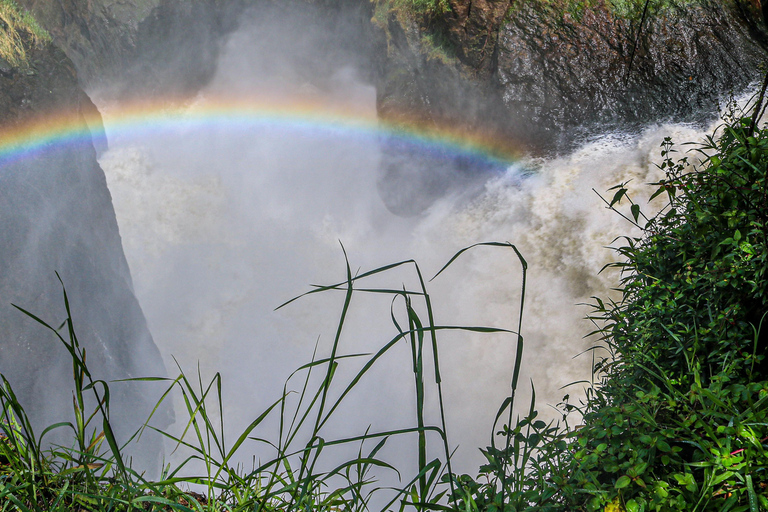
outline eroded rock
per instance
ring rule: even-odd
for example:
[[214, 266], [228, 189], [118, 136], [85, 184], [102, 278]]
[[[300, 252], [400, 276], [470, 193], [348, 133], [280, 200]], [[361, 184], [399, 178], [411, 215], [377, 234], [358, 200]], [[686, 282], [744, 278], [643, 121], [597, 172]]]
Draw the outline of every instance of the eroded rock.
[[495, 79], [501, 88], [504, 102], [511, 110], [529, 113], [532, 122], [554, 127], [557, 131], [567, 131], [577, 126], [598, 124], [609, 127], [619, 127], [656, 120], [693, 121], [709, 117], [718, 110], [719, 101], [731, 91], [738, 92], [759, 77], [758, 66], [766, 60], [766, 50], [751, 32], [750, 26], [733, 5], [719, 2], [703, 2], [683, 7], [663, 9], [649, 17], [641, 29], [639, 19], [617, 17], [604, 3], [576, 14], [561, 10], [549, 2], [532, 0], [519, 3], [510, 10], [499, 36], [497, 65]]
[[451, 13], [437, 18], [413, 19], [391, 11], [386, 26], [388, 56], [379, 86], [379, 104], [382, 117], [389, 120], [405, 110], [435, 124], [464, 125], [469, 131], [479, 126], [491, 131], [490, 137], [504, 138], [538, 152], [565, 151], [580, 135], [579, 127], [587, 126], [591, 130], [620, 129], [667, 118], [688, 122], [711, 117], [718, 109], [718, 101], [760, 78], [759, 66], [766, 61], [765, 25], [759, 0], [742, 0], [727, 2], [692, 1], [682, 6], [653, 9], [640, 31], [640, 12], [620, 13], [607, 2], [594, 2], [585, 7], [578, 2], [535, 0], [506, 2], [489, 0], [450, 0]]

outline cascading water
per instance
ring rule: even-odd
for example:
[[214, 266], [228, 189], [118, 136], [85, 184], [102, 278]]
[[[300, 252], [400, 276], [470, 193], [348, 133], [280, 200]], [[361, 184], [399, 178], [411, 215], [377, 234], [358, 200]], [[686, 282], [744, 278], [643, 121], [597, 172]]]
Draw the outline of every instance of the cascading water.
[[[376, 89], [358, 79], [354, 68], [320, 66], [322, 49], [312, 47], [311, 26], [300, 50], [257, 23], [234, 33], [223, 50], [215, 80], [182, 110], [191, 115], [149, 135], [120, 129], [122, 104], [101, 105], [111, 149], [99, 159], [108, 181], [137, 294], [171, 375], [177, 361], [187, 373], [199, 368], [205, 379], [220, 370], [224, 377], [224, 416], [235, 433], [279, 396], [289, 372], [310, 359], [317, 341], [324, 348], [332, 340], [341, 305], [341, 296], [321, 294], [273, 312], [284, 301], [309, 289], [309, 283], [328, 284], [344, 280], [343, 243], [354, 272], [413, 257], [430, 277], [460, 248], [482, 241], [509, 241], [517, 246], [530, 264], [523, 327], [525, 342], [520, 410], [527, 408], [528, 381], [532, 379], [542, 413], [568, 393], [579, 395], [583, 384], [564, 390], [561, 386], [590, 379], [591, 355], [576, 357], [595, 343], [581, 337], [592, 328], [584, 319], [591, 295], [605, 296], [616, 283], [616, 275], [597, 272], [615, 257], [606, 246], [631, 227], [617, 215], [608, 211], [596, 193], [629, 179], [634, 186], [657, 180], [659, 144], [664, 136], [693, 141], [699, 135], [693, 127], [669, 125], [650, 127], [641, 135], [599, 137], [564, 157], [544, 160], [524, 159], [497, 173], [484, 173], [449, 190], [420, 215], [403, 217], [390, 213], [379, 195], [380, 163], [387, 141], [364, 130], [342, 132], [324, 128], [323, 122], [282, 122], [310, 102], [328, 112], [352, 112], [356, 119], [375, 125]], [[458, 471], [473, 472], [483, 460], [477, 448], [487, 446], [494, 414], [508, 392], [516, 347], [512, 335], [444, 334], [441, 348], [449, 437], [452, 447], [461, 444], [456, 460]], [[511, 251], [484, 249], [470, 253], [430, 285], [438, 324], [516, 327], [521, 272]], [[404, 343], [400, 352], [387, 357], [347, 401], [329, 437], [362, 433], [369, 424], [376, 430], [413, 425], [413, 395], [409, 351]], [[396, 333], [390, 319], [389, 300], [355, 300], [341, 345], [346, 352], [374, 352]], [[271, 98], [279, 112], [256, 123], [198, 121], [193, 112], [206, 111], [233, 98]], [[402, 271], [387, 278], [389, 288], [414, 284], [414, 274]], [[404, 441], [394, 448], [396, 456], [414, 459], [414, 442]], [[152, 110], [159, 120], [170, 103]]]

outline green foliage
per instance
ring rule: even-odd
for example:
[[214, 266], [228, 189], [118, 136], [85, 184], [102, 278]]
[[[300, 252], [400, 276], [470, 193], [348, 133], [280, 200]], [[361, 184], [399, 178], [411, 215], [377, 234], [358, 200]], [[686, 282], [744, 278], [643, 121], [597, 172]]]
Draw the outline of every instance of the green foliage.
[[27, 11], [20, 9], [14, 0], [0, 0], [0, 57], [14, 67], [19, 67], [23, 68], [27, 66], [27, 49], [31, 46], [37, 46], [51, 40], [50, 36]]
[[568, 475], [561, 471], [567, 467], [570, 442], [567, 437], [567, 428], [557, 424], [547, 423], [537, 418], [538, 414], [533, 408], [533, 399], [530, 410], [526, 417], [515, 421], [512, 429], [506, 424], [497, 434], [510, 441], [503, 449], [492, 446], [481, 451], [487, 462], [479, 468], [477, 479], [465, 474], [456, 477], [454, 500], [457, 510], [489, 512], [535, 510], [556, 510], [557, 492], [563, 492], [552, 482], [560, 482], [568, 479]]
[[[643, 12], [646, 8], [646, 0], [606, 0], [612, 14], [617, 17], [632, 20], [639, 20]], [[680, 9], [689, 8], [697, 3], [701, 0], [649, 0], [647, 3], [648, 14], [652, 16], [658, 16], [671, 9]]]
[[633, 395], [608, 395], [603, 389], [596, 392], [583, 419], [584, 426], [571, 435], [573, 459], [569, 461], [569, 480], [558, 489], [572, 506], [576, 503], [588, 510], [601, 510], [617, 499], [628, 511], [641, 510], [748, 510], [750, 497], [768, 506], [766, 498], [768, 459], [765, 442], [768, 437], [768, 406], [768, 381], [741, 383], [723, 373], [704, 387], [697, 381], [686, 391], [668, 383], [664, 388], [650, 387], [644, 392], [638, 385]]
[[[527, 417], [500, 433], [513, 440], [510, 451], [486, 450], [487, 463], [476, 480], [464, 474], [456, 482], [460, 510], [519, 511], [590, 511], [623, 512], [689, 510], [704, 511], [768, 511], [768, 401], [767, 328], [766, 243], [768, 232], [768, 129], [756, 127], [766, 87], [762, 90], [752, 118], [734, 110], [716, 135], [693, 147], [700, 160], [695, 166], [690, 157], [674, 160], [676, 149], [670, 138], [661, 144], [665, 179], [655, 184], [654, 197], [666, 198], [666, 206], [648, 218], [627, 193], [626, 184], [615, 186], [606, 204], [640, 230], [641, 236], [624, 238], [617, 250], [624, 260], [610, 266], [621, 269], [621, 302], [606, 302], [596, 297], [591, 317], [610, 355], [595, 366], [600, 383], [588, 389], [587, 402], [580, 407], [562, 403], [563, 421], [559, 426], [537, 422], [533, 404]], [[567, 420], [577, 411], [583, 424], [569, 430]], [[616, 209], [622, 201], [630, 203], [627, 213]], [[508, 472], [502, 461], [516, 469]]]
[[[680, 386], [690, 386], [692, 364], [701, 365], [704, 383], [723, 372], [743, 378], [767, 379], [764, 357], [765, 330], [756, 335], [768, 310], [765, 281], [767, 268], [766, 241], [768, 234], [768, 185], [765, 174], [768, 163], [768, 130], [750, 131], [751, 119], [744, 117], [724, 126], [722, 136], [716, 141], [710, 137], [705, 144], [696, 149], [705, 159], [699, 168], [689, 167], [687, 157], [675, 162], [672, 158], [675, 148], [669, 139], [664, 140], [662, 155], [665, 159], [661, 165], [668, 177], [657, 185], [655, 195], [667, 195], [668, 203], [664, 210], [643, 224], [643, 238], [626, 238], [626, 245], [617, 249], [628, 261], [617, 265], [626, 274], [622, 281], [624, 298], [621, 304], [608, 307], [598, 303], [598, 317], [607, 320], [606, 337], [625, 364], [614, 373], [628, 379], [634, 374], [648, 374], [643, 366], [652, 361]], [[611, 207], [624, 197], [626, 190], [619, 186], [611, 203]], [[633, 222], [641, 221], [639, 207], [632, 204]]]
[[566, 501], [598, 511], [617, 500], [627, 510], [756, 510], [757, 503], [768, 505], [768, 460], [765, 449], [768, 438], [768, 376], [765, 365], [765, 331], [760, 329], [767, 307], [764, 282], [766, 269], [768, 130], [754, 128], [753, 118], [735, 114], [723, 126], [718, 138], [711, 137], [694, 149], [702, 158], [700, 165], [691, 165], [688, 157], [674, 160], [675, 146], [669, 138], [662, 143], [662, 168], [666, 173], [653, 195], [667, 198], [666, 207], [648, 219], [628, 196], [624, 184], [615, 187], [610, 209], [627, 199], [631, 205], [625, 217], [643, 231], [641, 237], [627, 237], [617, 250], [626, 260], [614, 265], [623, 271], [621, 303], [595, 302], [593, 319], [604, 323], [600, 331], [614, 358], [602, 362], [599, 369], [605, 373], [602, 386], [593, 390], [583, 418], [584, 427], [574, 433], [573, 459], [569, 463], [570, 481], [561, 490], [565, 495], [578, 488], [586, 494]]
[[643, 232], [641, 237], [624, 237], [625, 245], [616, 249], [626, 260], [614, 265], [622, 270], [622, 302], [607, 304], [597, 298], [592, 319], [605, 323], [599, 330], [614, 356], [599, 366], [605, 377], [601, 387], [593, 391], [583, 419], [585, 426], [574, 434], [575, 450], [571, 464], [572, 485], [587, 492], [588, 499], [576, 500], [590, 510], [600, 510], [617, 498], [627, 510], [754, 510], [757, 503], [768, 505], [768, 461], [765, 442], [768, 438], [768, 373], [765, 363], [766, 337], [762, 325], [768, 306], [766, 298], [766, 236], [768, 232], [768, 129], [756, 129], [752, 118], [735, 114], [722, 126], [720, 135], [694, 147], [702, 162], [692, 166], [688, 157], [674, 160], [675, 146], [668, 137], [662, 144], [664, 179], [658, 183], [652, 197], [666, 197], [667, 205], [649, 219], [628, 196], [624, 184], [614, 187], [614, 197], [607, 203], [611, 209], [627, 198], [631, 206], [625, 217]]
[[[586, 12], [598, 10], [607, 11], [612, 17], [633, 21], [640, 21], [646, 6], [646, 0], [535, 0], [540, 4], [537, 8], [544, 12], [549, 11], [549, 15], [560, 16], [567, 14], [573, 21], [580, 22]], [[703, 0], [648, 0], [648, 15], [655, 16], [663, 15], [671, 9], [684, 9], [700, 4]], [[524, 2], [513, 2], [507, 14], [508, 18], [514, 16], [514, 11], [523, 7]]]
[[386, 21], [390, 13], [409, 19], [421, 20], [425, 19], [428, 20], [433, 18], [450, 12], [451, 10], [448, 0], [373, 0], [375, 4], [374, 19], [380, 27], [386, 27]]
[[450, 12], [450, 6], [447, 0], [384, 0], [389, 2], [391, 8], [404, 12], [416, 17], [426, 17], [428, 18]]
[[[147, 480], [122, 459], [126, 446], [116, 443], [110, 420], [110, 385], [121, 385], [92, 379], [84, 349], [79, 345], [64, 291], [67, 318], [58, 329], [19, 307], [22, 312], [51, 331], [69, 353], [73, 364], [73, 420], [50, 425], [38, 436], [5, 378], [0, 389], [0, 510], [43, 511], [74, 510], [112, 511], [147, 510], [217, 511], [368, 510], [372, 494], [381, 492], [372, 473], [386, 471], [397, 475], [403, 487], [389, 490], [387, 508], [427, 510], [445, 509], [445, 495], [455, 495], [445, 423], [437, 335], [444, 330], [517, 334], [498, 328], [447, 326], [435, 324], [430, 297], [419, 266], [410, 259], [354, 275], [347, 261], [345, 281], [327, 286], [319, 286], [304, 295], [339, 292], [345, 296], [330, 353], [298, 368], [288, 379], [280, 396], [233, 440], [225, 438], [221, 395], [222, 379], [218, 373], [205, 385], [200, 377], [190, 379], [182, 369], [175, 379], [146, 377], [133, 381], [165, 381], [169, 387], [153, 411], [153, 415], [172, 392], [180, 393], [187, 418], [178, 436], [149, 427], [151, 416], [127, 443], [137, 440], [146, 429], [155, 430], [190, 455], [175, 468], [167, 467], [159, 480]], [[319, 434], [343, 402], [381, 357], [403, 342], [410, 347], [416, 402], [414, 426], [387, 431], [370, 432], [341, 439], [329, 439]], [[391, 306], [391, 317], [396, 334], [373, 354], [340, 354], [338, 345], [353, 301], [361, 294], [379, 295]], [[378, 455], [389, 441], [415, 438], [418, 467], [415, 475], [404, 475]], [[366, 281], [392, 270], [412, 268], [415, 289], [366, 287]], [[240, 466], [243, 451], [255, 445], [273, 450], [273, 457], [259, 460], [250, 470]], [[48, 447], [45, 436], [58, 428], [72, 431], [72, 446]], [[425, 416], [425, 400], [430, 389], [436, 393], [440, 420], [432, 425]], [[339, 382], [338, 367], [353, 360], [364, 362], [347, 382]], [[277, 415], [278, 438], [269, 440], [259, 432], [272, 415]], [[333, 452], [351, 445], [357, 448], [357, 456], [346, 460]], [[514, 246], [507, 243], [485, 243], [476, 245], [512, 248], [525, 269], [525, 261]], [[443, 456], [429, 460], [428, 443], [436, 443]], [[522, 338], [518, 336], [518, 356], [513, 384], [513, 397], [519, 370]], [[457, 253], [437, 274], [443, 274], [468, 248]], [[193, 485], [204, 488], [205, 495], [184, 490]], [[500, 410], [501, 415], [513, 401], [511, 397]], [[298, 392], [291, 391], [297, 380]], [[280, 306], [285, 307], [303, 295]], [[435, 375], [432, 382], [425, 375]]]

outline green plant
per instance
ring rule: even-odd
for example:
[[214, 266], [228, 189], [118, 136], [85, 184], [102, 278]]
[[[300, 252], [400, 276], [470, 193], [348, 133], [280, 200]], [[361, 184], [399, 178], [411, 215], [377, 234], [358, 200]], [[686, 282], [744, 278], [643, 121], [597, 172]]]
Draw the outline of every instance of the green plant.
[[[392, 490], [386, 508], [429, 510], [446, 509], [445, 496], [454, 496], [449, 446], [445, 427], [437, 335], [442, 331], [513, 332], [497, 328], [436, 325], [426, 283], [418, 265], [410, 259], [353, 276], [348, 262], [345, 281], [311, 290], [307, 294], [341, 292], [345, 297], [330, 354], [299, 367], [287, 380], [281, 396], [232, 441], [225, 434], [221, 388], [222, 377], [218, 373], [205, 385], [200, 377], [190, 379], [183, 369], [175, 379], [148, 377], [130, 380], [167, 382], [168, 388], [154, 410], [153, 415], [176, 389], [180, 393], [188, 418], [178, 436], [152, 428], [151, 417], [124, 445], [117, 445], [110, 422], [110, 386], [121, 384], [94, 380], [86, 364], [86, 351], [80, 346], [69, 311], [67, 293], [63, 291], [67, 317], [58, 329], [19, 307], [23, 313], [48, 328], [68, 351], [73, 363], [73, 420], [50, 425], [38, 437], [7, 380], [0, 390], [4, 438], [0, 438], [0, 508], [27, 511], [58, 510], [205, 510], [209, 511], [368, 510], [372, 495], [383, 490], [375, 485], [375, 471], [390, 471], [402, 477], [399, 470], [377, 456], [386, 444], [401, 436], [417, 438], [418, 471], [402, 480], [402, 487]], [[342, 403], [380, 358], [403, 341], [410, 346], [416, 401], [415, 426], [383, 432], [366, 431], [357, 436], [330, 440], [320, 433]], [[339, 344], [353, 299], [361, 293], [379, 295], [391, 302], [391, 317], [397, 333], [374, 354], [341, 354]], [[128, 443], [139, 442], [145, 430], [156, 430], [189, 455], [174, 468], [167, 466], [159, 480], [149, 481], [123, 461], [122, 455]], [[402, 266], [413, 269], [417, 289], [365, 287], [366, 280]], [[439, 424], [430, 424], [425, 415], [425, 394], [430, 385], [425, 375], [433, 373], [440, 409]], [[254, 444], [270, 446], [274, 455], [246, 470], [238, 461], [243, 451]], [[47, 446], [45, 434], [61, 428], [71, 430], [73, 446]], [[354, 359], [364, 359], [362, 366], [347, 382], [338, 383], [338, 366]], [[267, 439], [258, 433], [269, 416], [278, 414], [279, 432], [276, 440]], [[332, 454], [335, 448], [356, 444], [358, 456], [345, 461]], [[427, 442], [438, 441], [444, 456], [428, 460]], [[490, 243], [477, 245], [513, 248], [524, 266], [523, 258], [511, 244]], [[289, 400], [295, 380], [299, 387], [297, 403]], [[189, 486], [203, 486], [205, 495], [184, 490]], [[438, 274], [445, 271], [464, 251], [463, 249]], [[518, 359], [522, 352], [522, 338], [518, 337]], [[331, 470], [317, 470], [331, 462], [335, 464]], [[285, 307], [302, 296], [280, 306]]]
[[[644, 12], [656, 16], [672, 9], [681, 9], [688, 8], [697, 3], [697, 0], [607, 0], [608, 6], [614, 16], [635, 21], [642, 20]], [[640, 30], [643, 30], [641, 25]]]
[[579, 450], [574, 454], [573, 471], [577, 486], [589, 491], [588, 510], [598, 510], [618, 498], [627, 510], [756, 510], [757, 503], [766, 503], [768, 460], [765, 456], [766, 418], [765, 316], [768, 309], [764, 285], [766, 268], [768, 131], [755, 127], [762, 108], [762, 92], [750, 117], [734, 112], [721, 128], [721, 133], [694, 147], [702, 161], [694, 167], [687, 157], [674, 161], [674, 145], [668, 137], [662, 144], [664, 178], [653, 195], [667, 197], [667, 206], [649, 219], [628, 196], [624, 184], [617, 186], [608, 206], [612, 209], [625, 198], [630, 200], [630, 212], [624, 216], [643, 232], [641, 237], [626, 238], [618, 251], [626, 260], [615, 265], [623, 271], [621, 302], [607, 304], [597, 298], [593, 319], [604, 324], [599, 329], [614, 358], [603, 362], [604, 382], [594, 392], [584, 417], [585, 426], [574, 435]]
[[[625, 362], [632, 357], [645, 358], [649, 356], [681, 383], [690, 381], [689, 367], [694, 357], [701, 362], [704, 381], [725, 370], [740, 376], [761, 379], [768, 377], [764, 364], [765, 330], [756, 334], [768, 309], [764, 283], [768, 266], [766, 243], [768, 232], [768, 182], [765, 175], [768, 162], [768, 131], [753, 128], [752, 118], [742, 116], [723, 126], [719, 139], [710, 138], [695, 150], [704, 156], [699, 168], [689, 167], [688, 158], [673, 161], [674, 146], [670, 139], [664, 139], [662, 155], [665, 159], [661, 166], [667, 173], [667, 178], [658, 183], [654, 196], [665, 194], [669, 202], [662, 212], [643, 223], [643, 238], [626, 239], [628, 244], [618, 249], [628, 262], [615, 265], [624, 271], [622, 304], [608, 308], [598, 305], [598, 311], [607, 320], [611, 343]], [[626, 195], [626, 188], [619, 186], [609, 206], [616, 204]], [[639, 205], [631, 204], [632, 220], [636, 224], [642, 220]], [[627, 373], [636, 371], [636, 365], [625, 365]]]
[[[586, 12], [597, 10], [604, 11], [612, 17], [638, 24], [638, 31], [642, 30], [645, 22], [644, 13], [653, 17], [661, 16], [672, 10], [689, 8], [701, 3], [702, 0], [536, 0], [538, 4], [535, 9], [548, 13], [548, 15], [560, 17], [566, 15], [570, 17], [572, 22], [581, 22]], [[520, 2], [513, 2], [507, 14], [508, 18], [514, 17], [515, 11], [523, 7], [524, 3]]]
[[430, 17], [444, 14], [450, 12], [450, 6], [447, 0], [389, 0], [391, 7], [404, 11], [414, 16], [423, 16]]
[[428, 20], [449, 13], [451, 10], [450, 5], [447, 0], [371, 0], [375, 3], [374, 12], [374, 19], [379, 26], [386, 28], [387, 24], [386, 21], [390, 13], [410, 19], [424, 19]]
[[[768, 76], [748, 116], [734, 108], [716, 134], [693, 146], [700, 162], [688, 157], [674, 160], [675, 146], [669, 138], [661, 144], [665, 179], [655, 184], [653, 197], [666, 198], [666, 206], [650, 217], [628, 195], [625, 183], [614, 187], [606, 205], [630, 222], [642, 234], [618, 239], [624, 242], [616, 250], [623, 260], [609, 266], [622, 270], [620, 302], [595, 299], [590, 317], [609, 355], [595, 364], [596, 384], [588, 388], [586, 402], [578, 407], [562, 403], [563, 423], [555, 425], [539, 422], [532, 403], [528, 416], [500, 432], [514, 441], [509, 451], [490, 449], [483, 452], [488, 460], [476, 480], [466, 475], [457, 478], [457, 502], [461, 510], [599, 511], [614, 512], [665, 511], [749, 511], [768, 510], [768, 366], [766, 362], [768, 302], [766, 295], [766, 240], [768, 233], [768, 129], [759, 127]], [[512, 472], [507, 490], [502, 460], [524, 470]], [[582, 424], [570, 429], [568, 423], [576, 411]], [[630, 203], [627, 212], [617, 209], [622, 201]]]
[[27, 11], [20, 9], [13, 0], [0, 0], [0, 57], [14, 67], [27, 67], [27, 49], [32, 46], [38, 46], [51, 40], [50, 36]]

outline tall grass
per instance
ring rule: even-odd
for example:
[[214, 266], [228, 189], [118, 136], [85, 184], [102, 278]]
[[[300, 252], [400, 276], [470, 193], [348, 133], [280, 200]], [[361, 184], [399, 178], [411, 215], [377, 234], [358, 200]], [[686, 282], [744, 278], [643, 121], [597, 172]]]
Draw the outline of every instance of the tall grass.
[[[152, 414], [174, 393], [180, 393], [187, 419], [175, 434], [151, 427], [151, 415], [129, 440], [119, 445], [110, 418], [110, 383], [94, 379], [86, 364], [86, 352], [77, 339], [66, 292], [62, 286], [67, 318], [59, 329], [19, 307], [27, 316], [48, 328], [71, 355], [73, 366], [73, 418], [51, 425], [38, 434], [4, 377], [0, 395], [2, 411], [0, 450], [0, 504], [3, 510], [41, 511], [46, 510], [160, 510], [209, 511], [370, 510], [374, 505], [383, 509], [445, 510], [458, 508], [461, 493], [452, 469], [439, 358], [439, 334], [445, 331], [513, 334], [518, 347], [514, 364], [511, 394], [498, 411], [496, 422], [506, 415], [508, 423], [503, 428], [509, 431], [523, 348], [521, 329], [527, 263], [511, 243], [481, 243], [458, 252], [435, 276], [442, 275], [465, 251], [482, 246], [512, 248], [524, 271], [517, 331], [493, 327], [456, 326], [436, 323], [431, 299], [420, 266], [413, 260], [402, 261], [354, 275], [345, 252], [346, 278], [338, 283], [317, 287], [279, 306], [283, 308], [308, 295], [320, 293], [342, 293], [344, 298], [330, 351], [322, 357], [316, 355], [287, 378], [281, 394], [234, 439], [225, 437], [221, 374], [217, 374], [205, 384], [198, 373], [195, 379], [180, 368], [177, 378], [149, 377], [131, 380], [166, 382], [167, 388]], [[326, 440], [323, 429], [340, 410], [340, 405], [386, 354], [403, 341], [409, 345], [415, 399], [414, 423], [411, 427], [379, 431], [368, 430], [352, 436]], [[391, 318], [396, 334], [371, 354], [342, 354], [339, 344], [353, 303], [360, 294], [382, 295], [391, 299]], [[155, 431], [188, 456], [173, 468], [167, 465], [159, 479], [149, 481], [123, 458], [129, 443], [140, 443], [143, 432]], [[385, 444], [415, 438], [418, 464], [412, 475], [381, 457]], [[418, 286], [373, 287], [368, 284], [374, 276], [385, 275], [396, 269], [409, 269]], [[429, 385], [437, 389], [439, 420], [430, 424], [425, 413], [425, 390]], [[245, 454], [266, 446], [273, 455], [247, 469], [239, 462]], [[68, 429], [72, 435], [71, 446], [49, 446], [45, 436], [57, 429]], [[503, 492], [524, 467], [509, 468], [504, 460], [497, 475]], [[355, 358], [363, 365], [346, 380], [339, 377], [338, 367]], [[264, 439], [257, 431], [275, 417], [278, 425], [278, 439]], [[394, 473], [400, 483], [393, 489], [376, 482], [381, 471]], [[352, 447], [357, 455], [343, 460], [336, 450]], [[295, 406], [288, 399], [295, 381], [299, 387]], [[428, 445], [435, 443], [441, 455], [430, 459]], [[509, 452], [515, 440], [507, 434], [504, 452]]]

